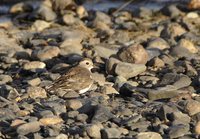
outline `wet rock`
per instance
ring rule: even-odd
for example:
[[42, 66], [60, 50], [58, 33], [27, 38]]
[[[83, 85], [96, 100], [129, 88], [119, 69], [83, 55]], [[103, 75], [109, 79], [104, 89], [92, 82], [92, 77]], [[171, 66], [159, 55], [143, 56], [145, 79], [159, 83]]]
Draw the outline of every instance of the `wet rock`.
[[37, 61], [33, 61], [31, 62], [26, 63], [23, 65], [23, 69], [26, 70], [38, 70], [36, 69], [40, 70], [45, 68], [46, 66], [46, 64], [42, 62]]
[[148, 43], [147, 48], [155, 48], [160, 50], [169, 49], [170, 48], [169, 44], [163, 39], [161, 38], [157, 38], [150, 40]]
[[138, 134], [137, 134], [135, 138], [138, 139], [162, 139], [162, 137], [159, 133], [153, 132], [142, 132]]
[[194, 115], [200, 112], [200, 102], [193, 100], [189, 100], [186, 105], [185, 109], [190, 116]]
[[100, 132], [102, 128], [103, 130], [103, 126], [100, 124], [91, 124], [93, 125], [88, 125], [90, 126], [86, 127], [86, 131], [88, 135], [92, 138], [101, 138], [101, 132]]
[[1, 85], [12, 82], [13, 80], [11, 76], [7, 75], [0, 75], [0, 85]]
[[119, 138], [121, 136], [121, 132], [116, 128], [106, 128], [108, 129], [103, 129], [102, 132], [102, 137], [103, 139], [114, 138]]
[[148, 54], [145, 49], [144, 49], [142, 45], [132, 45], [132, 46], [124, 48], [123, 47], [120, 51], [119, 49], [118, 56], [123, 62], [125, 62], [137, 64], [146, 64], [148, 59]]
[[27, 135], [27, 134], [36, 132], [40, 130], [40, 123], [36, 121], [34, 122], [32, 122], [21, 125], [17, 128], [17, 133], [20, 135]]
[[146, 66], [142, 64], [138, 64], [122, 63], [123, 62], [119, 63], [116, 65], [115, 72], [116, 74], [123, 77], [127, 79], [134, 77], [140, 74], [146, 70]]
[[54, 125], [59, 124], [63, 122], [63, 120], [59, 117], [53, 116], [55, 117], [41, 118], [39, 121], [40, 123], [45, 126]]
[[71, 110], [76, 110], [80, 108], [81, 106], [82, 108], [82, 103], [78, 100], [74, 100], [76, 99], [67, 101], [67, 104], [66, 104], [68, 108], [73, 109]]
[[174, 138], [182, 137], [183, 136], [189, 133], [189, 125], [185, 125], [179, 124], [180, 125], [175, 125], [169, 128], [169, 137], [173, 139]]
[[40, 60], [41, 61], [43, 61], [51, 59], [57, 56], [58, 56], [59, 52], [60, 54], [60, 49], [58, 47], [46, 46], [45, 48], [40, 50], [36, 50], [32, 52], [32, 57], [33, 57]]
[[29, 96], [29, 97], [34, 99], [39, 98], [46, 98], [47, 97], [47, 93], [46, 93], [45, 89], [44, 89], [40, 87], [28, 87], [27, 92], [27, 93]]

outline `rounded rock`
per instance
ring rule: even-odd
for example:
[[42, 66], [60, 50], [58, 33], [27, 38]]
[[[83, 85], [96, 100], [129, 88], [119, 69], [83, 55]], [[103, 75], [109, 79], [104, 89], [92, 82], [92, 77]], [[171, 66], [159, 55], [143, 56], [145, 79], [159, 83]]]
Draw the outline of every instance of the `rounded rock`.
[[40, 87], [28, 87], [27, 92], [27, 93], [29, 96], [29, 97], [34, 99], [39, 98], [46, 98], [47, 96], [45, 89], [44, 89]]
[[101, 138], [101, 132], [100, 132], [103, 126], [102, 125], [100, 126], [99, 127], [100, 123], [99, 125], [95, 124], [92, 125], [87, 127], [86, 130], [87, 134], [92, 138]]
[[73, 110], [76, 110], [82, 107], [82, 103], [78, 100], [74, 100], [76, 99], [72, 100], [69, 100], [67, 103], [67, 107]]
[[146, 64], [148, 59], [148, 54], [146, 50], [144, 49], [142, 45], [136, 44], [138, 45], [132, 45], [132, 46], [120, 49], [118, 53], [118, 57], [124, 62], [132, 63], [137, 64]]
[[29, 70], [40, 69], [44, 69], [46, 66], [46, 64], [42, 62], [37, 61], [34, 61], [26, 63], [23, 65], [23, 67], [24, 70]]
[[17, 129], [17, 133], [20, 135], [27, 135], [27, 134], [36, 132], [40, 130], [40, 122], [36, 121], [28, 123], [27, 123], [19, 126]]
[[136, 139], [162, 139], [162, 137], [159, 133], [153, 132], [142, 132], [138, 134], [137, 133]]

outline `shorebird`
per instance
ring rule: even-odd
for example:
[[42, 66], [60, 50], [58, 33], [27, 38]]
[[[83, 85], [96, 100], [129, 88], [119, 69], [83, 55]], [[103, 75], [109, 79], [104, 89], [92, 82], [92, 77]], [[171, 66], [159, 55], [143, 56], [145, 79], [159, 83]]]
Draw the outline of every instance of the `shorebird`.
[[47, 88], [48, 91], [53, 92], [58, 90], [59, 89], [66, 91], [75, 91], [79, 93], [80, 94], [82, 94], [88, 91], [92, 85], [93, 84], [93, 80], [91, 74], [91, 70], [93, 67], [93, 63], [90, 59], [86, 58], [85, 58], [81, 61], [80, 61], [78, 65], [71, 68], [64, 74], [59, 77], [59, 78], [55, 80], [51, 86]]

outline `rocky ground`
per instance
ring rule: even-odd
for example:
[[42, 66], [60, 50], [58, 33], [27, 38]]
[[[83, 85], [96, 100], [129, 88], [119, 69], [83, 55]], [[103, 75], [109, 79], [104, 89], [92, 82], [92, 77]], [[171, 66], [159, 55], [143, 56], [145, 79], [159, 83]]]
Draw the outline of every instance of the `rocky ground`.
[[[152, 139], [186, 139], [199, 138], [200, 130], [200, 98], [199, 94], [200, 79], [199, 75], [200, 71], [200, 53], [199, 49], [200, 41], [200, 11], [190, 8], [198, 8], [198, 7], [175, 4], [166, 6], [157, 11], [151, 9], [139, 7], [135, 10], [131, 11], [120, 11], [116, 12], [115, 9], [109, 9], [108, 13], [97, 11], [87, 11], [83, 6], [79, 6], [69, 0], [45, 0], [38, 7], [34, 6], [29, 3], [21, 3], [13, 5], [0, 23], [0, 138], [12, 138], [25, 139], [29, 138], [40, 139], [81, 139], [97, 138]], [[96, 67], [93, 71], [93, 78], [95, 82], [91, 89], [84, 95], [80, 95], [75, 92], [65, 92], [60, 90], [51, 95], [45, 88], [66, 71], [69, 67], [82, 59], [84, 57], [92, 59]]]

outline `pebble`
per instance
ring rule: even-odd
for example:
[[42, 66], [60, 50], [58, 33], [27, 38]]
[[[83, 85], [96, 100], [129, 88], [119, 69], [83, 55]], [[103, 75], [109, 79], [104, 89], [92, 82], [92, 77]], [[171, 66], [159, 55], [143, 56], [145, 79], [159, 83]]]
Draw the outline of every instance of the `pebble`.
[[73, 14], [69, 13], [70, 14], [65, 14], [63, 17], [63, 22], [67, 25], [73, 25], [75, 23], [77, 19], [75, 18]]
[[199, 9], [200, 7], [200, 5], [199, 0], [191, 0], [188, 4], [188, 8], [191, 9]]
[[199, 135], [200, 133], [200, 121], [198, 121], [195, 126], [195, 130], [194, 128], [196, 134]]
[[138, 139], [162, 139], [162, 137], [159, 133], [153, 132], [142, 132], [138, 134], [137, 134], [135, 138]]
[[68, 108], [73, 109], [71, 110], [76, 110], [82, 107], [83, 106], [81, 102], [78, 100], [72, 99], [74, 100], [70, 100], [66, 102], [68, 103], [66, 104]]
[[54, 125], [59, 124], [63, 122], [63, 120], [59, 117], [53, 116], [55, 117], [42, 118], [38, 121], [44, 126]]
[[59, 55], [60, 51], [60, 49], [58, 47], [46, 46], [45, 45], [44, 49], [38, 50], [33, 51], [32, 53], [32, 57], [34, 57], [40, 60], [41, 61], [43, 61], [51, 59]]
[[181, 39], [178, 44], [179, 47], [183, 47], [189, 51], [189, 52], [193, 53], [197, 53], [198, 52], [198, 48], [196, 48], [194, 44], [189, 40], [185, 39]]
[[77, 114], [76, 120], [80, 122], [84, 122], [82, 123], [86, 122], [87, 118], [88, 120], [88, 115], [84, 114], [79, 114], [78, 116]]
[[187, 13], [186, 17], [189, 18], [190, 18], [194, 19], [199, 17], [198, 13], [194, 12], [190, 12], [188, 13]]
[[47, 97], [47, 93], [46, 93], [45, 89], [44, 89], [40, 87], [28, 87], [27, 89], [27, 93], [29, 96], [29, 97], [34, 99], [39, 98], [46, 98]]
[[54, 138], [56, 139], [68, 139], [68, 136], [65, 134], [59, 134], [59, 135]]
[[144, 49], [142, 45], [133, 45], [131, 46], [122, 48], [120, 51], [119, 49], [118, 56], [120, 59], [121, 60], [124, 62], [132, 63], [137, 64], [146, 64], [148, 59], [148, 54], [146, 50]]
[[103, 126], [100, 124], [91, 124], [93, 125], [88, 125], [90, 126], [86, 127], [86, 131], [88, 135], [92, 138], [101, 138], [101, 129], [103, 129]]
[[191, 100], [187, 101], [187, 103], [185, 107], [185, 109], [190, 116], [192, 116], [200, 112], [200, 102], [194, 100]]
[[23, 69], [26, 70], [31, 70], [44, 69], [46, 66], [46, 64], [42, 62], [38, 61], [30, 61], [32, 62], [28, 62], [23, 65]]
[[121, 135], [121, 131], [120, 131], [116, 128], [106, 128], [108, 129], [103, 129], [102, 132], [102, 139], [116, 138], [119, 138]]
[[20, 135], [28, 135], [26, 134], [37, 132], [41, 129], [40, 124], [38, 121], [33, 121], [35, 122], [31, 122], [24, 124], [23, 124], [18, 127], [17, 126], [16, 132]]
[[6, 84], [12, 82], [13, 80], [11, 76], [7, 75], [0, 75], [0, 85]]
[[51, 7], [46, 6], [48, 5], [42, 4], [41, 4], [38, 10], [37, 11], [37, 12], [41, 17], [43, 19], [46, 21], [52, 21], [56, 19], [57, 17], [56, 13], [51, 9]]
[[114, 69], [115, 71], [116, 64], [120, 63], [120, 60], [117, 59], [113, 57], [110, 57], [106, 62], [106, 72], [109, 74], [114, 74]]
[[115, 69], [115, 73], [119, 76], [121, 76], [127, 79], [134, 77], [144, 72], [145, 70], [146, 72], [146, 66], [142, 64], [135, 64], [127, 63], [123, 62], [123, 63], [121, 62], [117, 64]]
[[31, 30], [38, 32], [40, 32], [44, 30], [45, 29], [50, 27], [50, 23], [47, 22], [42, 20], [39, 20], [35, 21], [31, 27]]
[[27, 83], [32, 86], [38, 86], [41, 82], [40, 78], [33, 78], [35, 79], [28, 80]]
[[153, 48], [161, 50], [168, 49], [171, 47], [169, 45], [164, 39], [160, 38], [156, 38], [151, 40], [148, 42], [147, 48]]

